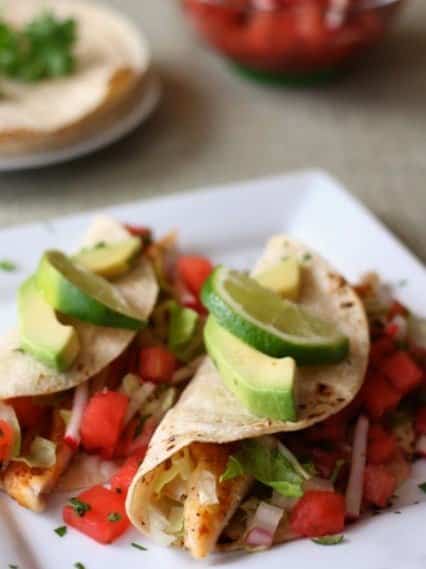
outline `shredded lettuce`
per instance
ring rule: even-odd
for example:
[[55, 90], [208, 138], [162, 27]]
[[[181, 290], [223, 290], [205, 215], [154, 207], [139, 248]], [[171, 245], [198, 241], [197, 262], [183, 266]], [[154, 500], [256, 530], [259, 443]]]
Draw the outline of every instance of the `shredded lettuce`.
[[226, 468], [220, 479], [221, 482], [234, 478], [243, 474], [250, 475], [263, 484], [272, 488], [284, 496], [293, 497], [299, 497], [303, 495], [303, 484], [304, 478], [295, 468], [291, 461], [277, 448], [269, 448], [254, 440], [249, 440], [242, 443], [238, 452], [230, 457]]
[[177, 390], [175, 387], [171, 387], [161, 388], [159, 387], [155, 393], [153, 398], [146, 402], [146, 403], [143, 407], [143, 413], [146, 415], [151, 415], [160, 420], [163, 416], [173, 405], [176, 399], [177, 395]]
[[154, 486], [154, 491], [158, 496], [165, 486], [179, 476], [184, 481], [188, 480], [192, 471], [193, 467], [192, 461], [188, 449], [186, 448], [175, 454], [171, 459], [171, 465], [168, 469], [163, 470], [156, 480]]
[[56, 444], [49, 440], [39, 436], [36, 436], [31, 444], [28, 454], [13, 459], [14, 461], [21, 462], [32, 468], [49, 468], [55, 465], [56, 461]]
[[10, 458], [14, 458], [20, 454], [21, 446], [21, 431], [18, 419], [15, 411], [13, 407], [2, 402], [0, 402], [0, 419], [3, 420], [9, 424], [13, 431], [14, 435], [13, 443], [10, 455]]

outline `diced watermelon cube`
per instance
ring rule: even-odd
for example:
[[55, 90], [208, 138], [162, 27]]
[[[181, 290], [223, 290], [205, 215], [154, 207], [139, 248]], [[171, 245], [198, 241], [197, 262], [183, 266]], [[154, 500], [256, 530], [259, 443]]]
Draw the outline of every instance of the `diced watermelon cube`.
[[382, 464], [391, 460], [395, 455], [397, 448], [397, 444], [395, 436], [387, 431], [379, 424], [374, 424], [370, 426], [368, 437], [367, 460], [368, 464]]
[[344, 527], [345, 517], [345, 499], [339, 494], [334, 492], [313, 490], [306, 492], [303, 496], [296, 504], [291, 513], [290, 522], [292, 530], [298, 535], [308, 537], [317, 537], [327, 535], [336, 534], [342, 531]]
[[420, 385], [423, 379], [423, 373], [408, 353], [400, 350], [386, 359], [382, 365], [382, 369], [384, 373], [396, 390], [405, 395]]
[[387, 506], [396, 488], [396, 481], [395, 476], [391, 473], [382, 465], [367, 465], [364, 474], [364, 500], [368, 503], [378, 507], [383, 507]]

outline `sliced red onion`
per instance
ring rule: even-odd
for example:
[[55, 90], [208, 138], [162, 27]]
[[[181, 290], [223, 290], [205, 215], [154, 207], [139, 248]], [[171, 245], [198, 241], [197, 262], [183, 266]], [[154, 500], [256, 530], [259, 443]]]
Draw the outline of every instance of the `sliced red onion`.
[[249, 525], [250, 528], [247, 533], [244, 540], [247, 545], [254, 547], [269, 547], [272, 545], [274, 536], [277, 528], [284, 513], [283, 509], [274, 506], [265, 502], [260, 502], [254, 516]]
[[330, 0], [328, 9], [325, 17], [327, 28], [334, 29], [338, 28], [344, 24], [349, 8], [349, 0]]
[[416, 454], [420, 455], [422, 457], [426, 457], [426, 434], [423, 434], [417, 439], [415, 448], [416, 452]]
[[70, 420], [66, 429], [65, 436], [64, 438], [67, 445], [73, 449], [77, 449], [80, 443], [80, 427], [84, 411], [87, 405], [88, 399], [88, 387], [87, 382], [80, 385], [75, 389], [73, 403]]
[[407, 318], [399, 314], [393, 317], [388, 324], [388, 326], [394, 326], [396, 330], [394, 337], [395, 340], [399, 341], [403, 341], [407, 338], [408, 328], [408, 323]]
[[364, 416], [359, 416], [355, 429], [352, 452], [351, 469], [346, 494], [346, 514], [349, 519], [357, 519], [360, 514], [361, 505], [363, 492], [364, 474], [366, 459], [367, 443], [369, 426], [369, 422], [368, 418]]

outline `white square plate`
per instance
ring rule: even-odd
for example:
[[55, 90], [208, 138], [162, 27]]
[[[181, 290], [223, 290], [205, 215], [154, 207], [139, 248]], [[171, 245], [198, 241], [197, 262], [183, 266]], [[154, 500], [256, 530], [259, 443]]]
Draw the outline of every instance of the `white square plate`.
[[[398, 289], [398, 296], [414, 310], [426, 316], [426, 273], [421, 263], [337, 183], [325, 173], [311, 171], [210, 189], [203, 192], [138, 202], [105, 210], [121, 220], [148, 225], [159, 235], [178, 227], [183, 249], [202, 252], [217, 261], [241, 268], [249, 268], [260, 253], [267, 238], [275, 233], [286, 232], [302, 239], [325, 255], [350, 279], [356, 279], [365, 271], [376, 270], [387, 280], [396, 285], [404, 279], [406, 285]], [[347, 530], [345, 543], [335, 547], [322, 547], [307, 540], [300, 540], [256, 555], [238, 554], [215, 556], [204, 562], [194, 562], [184, 553], [157, 547], [132, 530], [111, 546], [100, 546], [72, 530], [60, 539], [52, 530], [62, 524], [61, 507], [66, 498], [63, 494], [52, 498], [48, 510], [41, 516], [25, 511], [3, 496], [0, 500], [0, 569], [6, 569], [11, 563], [22, 569], [70, 569], [79, 561], [88, 569], [159, 569], [179, 569], [222, 565], [230, 569], [252, 569], [262, 564], [271, 569], [286, 567], [299, 569], [426, 569], [426, 503], [413, 504], [426, 498], [417, 488], [417, 484], [426, 480], [426, 465], [417, 463], [412, 480], [406, 484], [393, 511], [376, 516]], [[71, 250], [81, 236], [93, 212], [46, 223], [14, 228], [0, 232], [0, 259], [9, 258], [19, 264], [17, 273], [0, 273], [0, 333], [4, 331], [16, 321], [14, 300], [17, 286], [25, 276], [33, 270], [42, 251], [53, 247]], [[149, 550], [141, 551], [129, 546], [132, 541], [144, 544]]]

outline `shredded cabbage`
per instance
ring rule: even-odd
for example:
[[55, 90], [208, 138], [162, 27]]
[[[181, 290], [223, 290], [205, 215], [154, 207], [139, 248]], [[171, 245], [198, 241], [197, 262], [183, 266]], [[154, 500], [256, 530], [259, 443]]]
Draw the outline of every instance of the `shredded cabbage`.
[[188, 449], [186, 448], [174, 455], [171, 459], [171, 466], [166, 470], [164, 469], [157, 478], [154, 485], [154, 492], [158, 495], [161, 493], [164, 487], [178, 476], [184, 481], [188, 480], [191, 474], [193, 467], [192, 461]]
[[156, 508], [150, 507], [148, 512], [149, 520], [149, 525], [150, 535], [154, 541], [161, 545], [168, 546], [172, 544], [175, 541], [176, 537], [175, 535], [170, 535], [167, 531], [169, 528], [169, 521], [165, 515], [160, 511]]
[[148, 382], [141, 384], [140, 379], [137, 375], [129, 373], [123, 379], [119, 390], [129, 398], [129, 402], [124, 423], [127, 424], [137, 412], [141, 410], [143, 405], [147, 399], [155, 390], [155, 384]]
[[21, 446], [21, 431], [18, 419], [15, 411], [13, 407], [2, 402], [0, 402], [0, 419], [3, 420], [9, 424], [13, 431], [14, 436], [13, 443], [11, 451], [10, 458], [14, 458], [20, 454]]
[[39, 436], [36, 436], [30, 446], [29, 453], [25, 456], [20, 456], [13, 459], [14, 461], [21, 462], [32, 468], [49, 468], [55, 465], [56, 461], [56, 444], [49, 440]]
[[197, 490], [200, 504], [205, 505], [209, 505], [218, 504], [219, 502], [217, 494], [216, 479], [213, 473], [207, 470], [203, 470], [200, 474], [198, 482], [198, 486]]
[[143, 413], [146, 415], [150, 415], [154, 417], [159, 421], [163, 416], [173, 405], [176, 399], [177, 395], [177, 389], [174, 387], [167, 387], [161, 391], [157, 397], [157, 393], [154, 394], [154, 398], [147, 402], [143, 409]]

